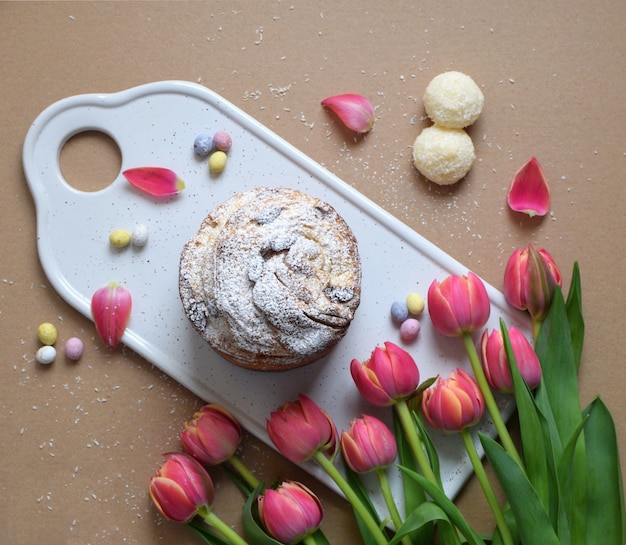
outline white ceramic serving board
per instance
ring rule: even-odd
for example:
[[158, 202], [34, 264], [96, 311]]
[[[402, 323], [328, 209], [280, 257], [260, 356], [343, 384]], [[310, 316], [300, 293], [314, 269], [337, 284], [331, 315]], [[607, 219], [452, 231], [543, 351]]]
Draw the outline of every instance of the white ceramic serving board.
[[[169, 81], [145, 85], [114, 94], [91, 94], [66, 98], [45, 109], [33, 123], [25, 139], [22, 162], [36, 205], [39, 258], [52, 285], [69, 304], [91, 319], [90, 299], [96, 289], [115, 280], [127, 286], [133, 296], [133, 310], [123, 342], [204, 400], [221, 404], [230, 410], [249, 431], [270, 444], [265, 431], [266, 418], [283, 402], [297, 399], [298, 392], [311, 397], [332, 416], [339, 430], [347, 429], [351, 419], [365, 412], [389, 421], [390, 410], [377, 410], [362, 401], [351, 379], [348, 366], [353, 358], [364, 361], [376, 345], [390, 340], [404, 347], [416, 357], [423, 379], [440, 374], [445, 376], [456, 367], [469, 368], [460, 340], [445, 338], [435, 333], [425, 312], [418, 342], [403, 346], [397, 329], [388, 316], [391, 303], [414, 291], [425, 295], [431, 281], [452, 274], [468, 274], [465, 267], [233, 105], [203, 86], [187, 82]], [[184, 314], [178, 292], [178, 262], [183, 245], [193, 236], [210, 210], [235, 193], [260, 185], [294, 187], [329, 202], [343, 216], [358, 238], [363, 270], [362, 301], [347, 335], [327, 357], [309, 366], [281, 373], [260, 373], [237, 368], [216, 355], [195, 331]], [[111, 185], [97, 192], [82, 192], [70, 186], [62, 176], [58, 159], [64, 145], [75, 133], [97, 129], [111, 137], [121, 149], [122, 170], [145, 165], [172, 168], [186, 183], [185, 191], [165, 201], [150, 197], [130, 185], [120, 173]], [[448, 495], [454, 497], [472, 471], [459, 438], [433, 435], [441, 456], [442, 475]], [[199, 133], [226, 129], [234, 139], [226, 169], [218, 176], [210, 176], [206, 160], [199, 160], [193, 153], [193, 141]], [[132, 229], [138, 222], [149, 226], [149, 242], [144, 248], [113, 249], [107, 240], [112, 229]], [[488, 327], [498, 328], [500, 316], [527, 331], [525, 318], [508, 307], [501, 293], [487, 284], [493, 307]], [[328, 479], [314, 464], [305, 468], [329, 485]], [[397, 499], [402, 497], [398, 475], [391, 476]], [[486, 419], [481, 430], [494, 434], [491, 423]], [[506, 416], [512, 411], [510, 400], [501, 405]]]

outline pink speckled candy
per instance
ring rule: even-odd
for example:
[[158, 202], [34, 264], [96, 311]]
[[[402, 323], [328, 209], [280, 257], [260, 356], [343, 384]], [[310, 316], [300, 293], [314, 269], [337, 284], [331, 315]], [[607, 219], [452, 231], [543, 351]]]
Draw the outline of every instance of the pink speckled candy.
[[401, 324], [400, 329], [400, 335], [402, 340], [409, 341], [416, 339], [419, 333], [421, 327], [419, 321], [414, 318], [408, 318]]
[[221, 130], [216, 132], [213, 136], [213, 143], [214, 147], [218, 150], [226, 153], [230, 150], [232, 145], [232, 141], [231, 137], [228, 132]]
[[67, 358], [75, 361], [80, 359], [83, 353], [84, 347], [83, 343], [80, 339], [76, 337], [72, 337], [66, 341], [65, 346], [65, 354]]

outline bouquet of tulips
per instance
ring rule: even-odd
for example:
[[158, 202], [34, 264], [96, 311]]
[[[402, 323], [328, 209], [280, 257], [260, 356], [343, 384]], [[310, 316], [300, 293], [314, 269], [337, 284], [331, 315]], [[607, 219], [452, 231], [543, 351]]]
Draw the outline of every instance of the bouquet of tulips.
[[[561, 273], [548, 252], [531, 246], [515, 251], [507, 263], [504, 284], [507, 302], [530, 314], [533, 338], [529, 340], [520, 331], [501, 322], [501, 329], [479, 333], [489, 318], [490, 304], [483, 282], [473, 273], [433, 281], [428, 291], [427, 304], [430, 318], [437, 332], [463, 342], [473, 373], [458, 369], [448, 377], [433, 377], [421, 383], [418, 367], [410, 353], [388, 341], [375, 348], [366, 362], [352, 361], [349, 369], [359, 393], [374, 406], [389, 407], [393, 413], [394, 431], [376, 417], [365, 415], [353, 420], [349, 429], [340, 433], [327, 413], [305, 394], [282, 405], [267, 419], [267, 433], [280, 453], [296, 464], [313, 459], [327, 472], [351, 504], [365, 545], [418, 545], [439, 542], [446, 545], [521, 545], [624, 545], [626, 541], [623, 488], [615, 427], [610, 412], [599, 397], [581, 411], [577, 378], [581, 358], [584, 330], [579, 269], [574, 265], [569, 292], [563, 296]], [[286, 481], [274, 487], [267, 486], [246, 468], [236, 454], [242, 437], [240, 425], [225, 408], [209, 404], [196, 413], [179, 435], [185, 452], [169, 454], [148, 487], [156, 508], [168, 519], [187, 524], [209, 544], [329, 544], [322, 530], [323, 507], [313, 491], [298, 482]], [[477, 533], [443, 491], [437, 452], [428, 432], [459, 433], [496, 523], [491, 535]], [[212, 513], [215, 492], [207, 467], [225, 463], [246, 497], [242, 517], [245, 539]], [[472, 429], [483, 417], [485, 409], [493, 421], [499, 441], [478, 432], [479, 441], [507, 500], [497, 500], [472, 437]], [[511, 437], [494, 400], [494, 390], [515, 396], [520, 433], [517, 443]], [[375, 473], [386, 505], [386, 513], [378, 512], [365, 490], [360, 474]], [[401, 470], [404, 494], [402, 513], [396, 505], [386, 471], [395, 463]], [[333, 462], [343, 458], [342, 470]]]

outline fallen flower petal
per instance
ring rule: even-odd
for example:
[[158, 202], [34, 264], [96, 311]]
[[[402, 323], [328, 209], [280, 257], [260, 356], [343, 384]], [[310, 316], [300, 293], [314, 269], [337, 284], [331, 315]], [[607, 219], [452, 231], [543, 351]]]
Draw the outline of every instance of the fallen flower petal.
[[372, 129], [374, 122], [374, 108], [368, 99], [362, 95], [354, 94], [343, 94], [326, 98], [321, 102], [322, 106], [326, 107], [336, 114], [339, 119], [350, 129], [358, 133], [367, 133]]
[[93, 294], [91, 302], [91, 310], [97, 333], [107, 345], [109, 348], [114, 349], [119, 342], [124, 332], [131, 312], [132, 302], [130, 292], [125, 288], [116, 282], [112, 282], [105, 286], [100, 288]]
[[535, 215], [543, 216], [548, 212], [550, 205], [550, 191], [546, 179], [539, 161], [533, 156], [515, 175], [508, 192], [508, 203], [511, 209], [515, 211], [524, 213], [532, 217]]
[[184, 189], [185, 185], [183, 181], [170, 169], [159, 167], [139, 167], [126, 170], [122, 172], [123, 176], [134, 186], [143, 191], [151, 195], [159, 197], [164, 197], [173, 195]]

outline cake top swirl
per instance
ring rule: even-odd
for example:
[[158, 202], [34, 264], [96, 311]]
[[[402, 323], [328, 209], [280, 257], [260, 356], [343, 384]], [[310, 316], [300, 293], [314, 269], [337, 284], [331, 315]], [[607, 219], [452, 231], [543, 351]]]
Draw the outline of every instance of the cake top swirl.
[[181, 258], [180, 277], [181, 297], [189, 318], [205, 339], [226, 358], [244, 367], [268, 369], [286, 369], [307, 363], [326, 353], [345, 333], [360, 302], [361, 267], [355, 237], [345, 222], [329, 204], [294, 189], [282, 188], [259, 188], [234, 196], [215, 209], [205, 220], [196, 236], [186, 245]]

